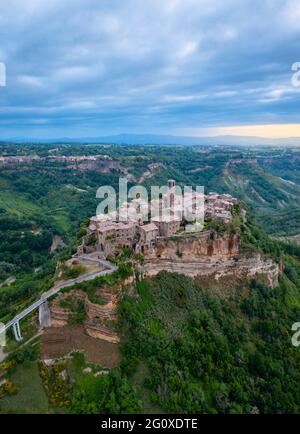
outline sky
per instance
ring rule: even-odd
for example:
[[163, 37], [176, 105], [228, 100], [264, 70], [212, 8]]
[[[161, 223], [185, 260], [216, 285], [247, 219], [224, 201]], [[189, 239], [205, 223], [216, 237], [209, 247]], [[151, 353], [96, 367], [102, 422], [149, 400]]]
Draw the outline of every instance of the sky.
[[300, 0], [62, 0], [0, 0], [0, 60], [6, 67], [6, 86], [0, 86], [0, 139], [19, 138], [92, 137], [125, 133], [146, 133], [197, 136], [229, 134], [268, 137], [300, 137], [300, 76], [295, 75], [300, 66], [300, 43]]

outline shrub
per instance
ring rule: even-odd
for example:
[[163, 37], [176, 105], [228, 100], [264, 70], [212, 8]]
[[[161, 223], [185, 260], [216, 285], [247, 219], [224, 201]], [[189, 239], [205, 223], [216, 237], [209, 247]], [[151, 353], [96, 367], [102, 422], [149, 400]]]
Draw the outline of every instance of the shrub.
[[65, 360], [60, 360], [53, 365], [48, 367], [43, 361], [39, 362], [39, 371], [43, 384], [45, 390], [49, 400], [49, 404], [54, 407], [69, 407], [71, 404], [71, 387], [67, 370], [67, 364]]
[[71, 267], [64, 266], [62, 272], [63, 278], [66, 280], [75, 278], [79, 276], [84, 273], [86, 269], [83, 265], [79, 264]]

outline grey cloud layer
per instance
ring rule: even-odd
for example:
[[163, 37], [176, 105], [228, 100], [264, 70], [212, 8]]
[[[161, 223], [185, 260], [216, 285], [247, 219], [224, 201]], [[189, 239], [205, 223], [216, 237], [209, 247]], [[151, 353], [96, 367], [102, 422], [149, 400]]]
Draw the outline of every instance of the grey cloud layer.
[[299, 93], [291, 87], [291, 64], [300, 60], [299, 40], [300, 32], [300, 3], [295, 0], [243, 0], [159, 0], [71, 0], [11, 0], [1, 0], [0, 31], [0, 60], [7, 65], [7, 87], [0, 89], [0, 128], [4, 135], [35, 134], [40, 135], [109, 133], [123, 131], [156, 131], [173, 132], [177, 127], [186, 128], [227, 125], [243, 123], [298, 122]]

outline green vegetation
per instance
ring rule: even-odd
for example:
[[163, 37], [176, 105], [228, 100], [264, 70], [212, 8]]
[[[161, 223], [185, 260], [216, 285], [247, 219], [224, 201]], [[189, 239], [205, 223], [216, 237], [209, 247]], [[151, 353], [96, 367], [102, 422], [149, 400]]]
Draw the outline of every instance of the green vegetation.
[[256, 224], [252, 217], [248, 217], [247, 223], [241, 226], [241, 232], [242, 244], [241, 249], [245, 251], [249, 251], [251, 252], [255, 251], [263, 253], [273, 257], [274, 260], [278, 262], [282, 259], [282, 256], [284, 252], [283, 248], [283, 244], [278, 241], [272, 240], [264, 230], [260, 226]]
[[97, 238], [95, 234], [94, 233], [89, 237], [87, 245], [91, 247], [94, 247], [95, 246], [97, 242]]
[[104, 299], [100, 296], [99, 295], [94, 293], [94, 291], [90, 291], [89, 295], [88, 293], [88, 298], [91, 303], [102, 305], [106, 303]]
[[[76, 166], [63, 162], [46, 160], [6, 167], [0, 165], [0, 321], [5, 321], [15, 314], [14, 304], [20, 308], [25, 307], [30, 300], [51, 287], [57, 261], [69, 258], [86, 233], [88, 220], [95, 212], [98, 202], [96, 195], [97, 188], [102, 185], [110, 185], [117, 187], [119, 178], [123, 173], [119, 170], [102, 171], [101, 167], [94, 169], [80, 171], [80, 177]], [[255, 150], [209, 147], [190, 147], [178, 146], [156, 146], [78, 145], [42, 145], [1, 143], [0, 148], [0, 155], [36, 155], [43, 157], [54, 155], [58, 156], [83, 155], [107, 155], [127, 170], [137, 179], [149, 170], [148, 165], [154, 163], [160, 163], [158, 169], [153, 171], [153, 177], [145, 179], [144, 186], [165, 184], [168, 178], [174, 178], [179, 185], [204, 185], [206, 192], [213, 191], [233, 194], [245, 202], [253, 211], [255, 216], [272, 235], [295, 235], [300, 233], [299, 209], [300, 205], [299, 164], [299, 150], [261, 149]], [[50, 253], [53, 235], [59, 235], [68, 246], [63, 251]], [[89, 243], [93, 246], [96, 241], [92, 236]], [[223, 228], [218, 225], [218, 230], [229, 230], [229, 226]], [[133, 181], [127, 187], [132, 187]]]
[[112, 273], [107, 275], [99, 276], [92, 280], [76, 283], [74, 286], [63, 288], [61, 292], [66, 293], [74, 289], [78, 289], [83, 291], [88, 294], [89, 298], [94, 296], [97, 289], [104, 285], [114, 286], [122, 280], [132, 275], [132, 266], [131, 262], [127, 262], [119, 261], [118, 264], [118, 269]]
[[[161, 272], [154, 278], [139, 282], [137, 286], [138, 296], [125, 296], [120, 306], [120, 315], [126, 340], [123, 344], [122, 371], [136, 382], [139, 390], [147, 389], [151, 405], [158, 406], [162, 411], [184, 413], [298, 413], [300, 400], [298, 385], [300, 374], [300, 353], [291, 343], [291, 326], [300, 317], [300, 249], [273, 240], [250, 218], [247, 223], [242, 225], [242, 243], [245, 251], [259, 251], [283, 263], [284, 270], [277, 288], [271, 289], [261, 281], [243, 282], [235, 281], [236, 291], [227, 299], [220, 299], [212, 284], [209, 290], [199, 281], [176, 274]], [[149, 402], [146, 397], [144, 405], [149, 409]]]
[[71, 404], [71, 386], [69, 380], [67, 369], [67, 363], [65, 360], [61, 360], [48, 367], [44, 362], [39, 361], [39, 370], [40, 376], [42, 380], [44, 389], [48, 396], [50, 406], [56, 408], [65, 407], [69, 407]]
[[[273, 236], [300, 234], [300, 187], [299, 168], [300, 154], [298, 150], [252, 150], [194, 147], [170, 146], [56, 145], [55, 155], [109, 155], [138, 180], [148, 169], [149, 164], [160, 162], [161, 166], [143, 183], [146, 187], [165, 184], [168, 178], [174, 178], [179, 185], [204, 185], [206, 190], [232, 194], [242, 200], [248, 209], [264, 228], [258, 227], [252, 216], [243, 224], [238, 208], [232, 209], [233, 219], [231, 225], [221, 225], [214, 220], [208, 220], [205, 225], [219, 234], [232, 234], [240, 227], [243, 252], [258, 251], [282, 263], [284, 270], [278, 288], [270, 289], [261, 281], [237, 282], [232, 296], [220, 299], [212, 284], [209, 292], [203, 283], [176, 274], [160, 273], [157, 277], [137, 283], [137, 294], [125, 297], [120, 306], [120, 328], [124, 334], [121, 367], [95, 377], [95, 370], [82, 372], [87, 366], [82, 355], [73, 355], [72, 359], [50, 368], [40, 365], [40, 378], [34, 347], [25, 347], [9, 357], [6, 377], [9, 382], [5, 397], [0, 398], [0, 412], [23, 413], [71, 412], [76, 413], [130, 413], [139, 411], [197, 413], [299, 413], [300, 352], [291, 345], [291, 325], [300, 318], [300, 247], [270, 239], [265, 230]], [[68, 260], [87, 231], [88, 219], [94, 214], [97, 206], [96, 191], [99, 186], [108, 184], [116, 187], [123, 172], [117, 169], [101, 172], [101, 168], [79, 171], [65, 163], [45, 161], [0, 169], [0, 321], [5, 322], [53, 285], [57, 261]], [[125, 248], [116, 262], [120, 268], [113, 274], [75, 285], [62, 291], [67, 292], [74, 288], [84, 290], [92, 302], [103, 303], [96, 290], [103, 285], [113, 286], [132, 274], [131, 252]], [[1, 144], [0, 153], [7, 155], [51, 155], [53, 145], [25, 145]], [[61, 303], [71, 310], [70, 323], [80, 323], [86, 318], [82, 304], [74, 305], [70, 299]], [[50, 251], [54, 235], [59, 235], [67, 245], [62, 251]], [[76, 266], [64, 271], [64, 279], [81, 275], [82, 269]], [[27, 319], [22, 325], [22, 333], [33, 328]], [[97, 242], [94, 236], [88, 241], [91, 248]]]
[[269, 233], [273, 235], [281, 236], [290, 235], [298, 235], [300, 232], [300, 208], [292, 209], [288, 208], [274, 214], [266, 213], [261, 213], [259, 216], [259, 221], [267, 228]]
[[77, 308], [75, 312], [76, 313], [72, 313], [69, 320], [69, 323], [72, 325], [83, 323], [86, 317], [86, 313], [84, 303], [82, 300], [78, 300], [77, 303]]
[[75, 265], [69, 266], [64, 265], [62, 269], [62, 275], [64, 280], [66, 280], [73, 279], [78, 277], [86, 271], [86, 267], [80, 264]]
[[[299, 301], [299, 296], [294, 290], [295, 283], [284, 275], [278, 288], [272, 290], [260, 283], [254, 281], [249, 288], [249, 295], [247, 299], [222, 300], [205, 290], [191, 279], [179, 275], [162, 272], [154, 279], [142, 282], [138, 286], [139, 299], [129, 297], [125, 298], [120, 309], [125, 330], [128, 338], [123, 347], [124, 356], [122, 365], [124, 372], [135, 377], [135, 373], [142, 361], [147, 367], [148, 372], [145, 377], [144, 385], [148, 390], [153, 404], [161, 407], [163, 411], [183, 413], [256, 413], [299, 412], [300, 398], [298, 384], [300, 373], [300, 354], [290, 343], [290, 326], [299, 318], [300, 310], [289, 299], [292, 294]], [[299, 284], [299, 263], [297, 277], [293, 276]]]
[[68, 310], [70, 312], [69, 319], [69, 324], [72, 325], [83, 323], [86, 318], [86, 314], [85, 310], [84, 301], [70, 295], [64, 299], [60, 300], [60, 306], [64, 309]]
[[36, 344], [33, 346], [24, 346], [16, 351], [9, 354], [5, 361], [0, 366], [0, 378], [6, 380], [9, 387], [4, 396], [0, 396], [0, 413], [26, 414], [39, 413], [48, 413], [48, 401], [43, 389], [38, 370], [37, 359], [39, 355], [39, 348]]
[[0, 400], [0, 413], [21, 414], [34, 414], [49, 413], [48, 399], [43, 389], [42, 382], [39, 373], [37, 363], [36, 361], [29, 361], [17, 366], [17, 367], [10, 377], [13, 383], [18, 389], [17, 395], [6, 396]]
[[99, 414], [103, 413], [116, 414], [125, 414], [136, 413], [141, 410], [140, 403], [131, 382], [126, 376], [122, 375], [119, 369], [112, 370], [109, 375], [103, 375], [95, 376], [93, 372], [84, 374], [83, 370], [85, 366], [84, 357], [80, 354], [74, 354], [71, 362], [71, 366], [70, 370], [73, 375], [73, 397], [71, 409], [71, 413], [82, 414]]

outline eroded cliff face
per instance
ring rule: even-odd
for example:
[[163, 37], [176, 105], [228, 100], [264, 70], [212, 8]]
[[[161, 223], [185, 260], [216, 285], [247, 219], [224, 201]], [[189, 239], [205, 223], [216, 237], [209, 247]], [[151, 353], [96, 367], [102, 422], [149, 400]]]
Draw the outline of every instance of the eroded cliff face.
[[158, 258], [153, 260], [146, 260], [143, 266], [143, 272], [144, 276], [153, 276], [157, 274], [161, 271], [175, 272], [181, 274], [191, 277], [204, 276], [210, 276], [217, 280], [222, 277], [233, 275], [240, 278], [251, 279], [251, 278], [263, 276], [271, 287], [275, 287], [278, 285], [279, 265], [270, 259], [262, 257], [259, 253], [252, 256], [242, 255], [229, 258], [214, 258], [204, 257], [195, 261], [191, 260], [180, 261], [169, 259], [162, 259]]
[[103, 304], [92, 303], [88, 298], [87, 294], [82, 291], [71, 291], [66, 294], [59, 294], [57, 298], [52, 302], [50, 307], [51, 315], [51, 327], [63, 327], [69, 324], [72, 313], [69, 309], [63, 307], [61, 302], [66, 300], [71, 297], [77, 300], [81, 300], [84, 304], [86, 314], [86, 318], [83, 324], [85, 332], [90, 336], [113, 343], [117, 343], [120, 339], [113, 326], [117, 318], [116, 312], [118, 300], [118, 295], [114, 293], [101, 291], [101, 296], [103, 299]]
[[239, 250], [240, 236], [239, 232], [232, 235], [226, 235], [222, 237], [218, 237], [213, 231], [205, 231], [196, 235], [188, 234], [190, 235], [185, 234], [180, 237], [165, 239], [158, 241], [154, 252], [147, 255], [146, 259], [154, 258], [171, 259], [176, 260], [195, 259], [205, 257], [228, 257], [236, 255]]
[[145, 276], [152, 276], [162, 271], [176, 272], [190, 277], [205, 276], [210, 276], [214, 279], [218, 280], [222, 277], [231, 275], [241, 278], [249, 279], [262, 276], [272, 288], [278, 285], [278, 278], [280, 271], [280, 266], [271, 259], [265, 257], [259, 253], [245, 254], [239, 253], [240, 236], [239, 233], [219, 237], [207, 231], [201, 234], [188, 237], [187, 236], [179, 237], [175, 239], [167, 239], [159, 241], [154, 252], [146, 256], [142, 268], [142, 274]]
[[135, 276], [131, 276], [112, 286], [106, 285], [97, 289], [94, 295], [98, 298], [99, 302], [93, 302], [89, 299], [88, 294], [81, 290], [71, 290], [65, 293], [60, 293], [54, 298], [50, 304], [51, 320], [51, 328], [62, 328], [70, 325], [70, 321], [76, 312], [76, 305], [78, 308], [78, 302], [83, 303], [85, 312], [85, 318], [82, 325], [85, 333], [92, 337], [112, 343], [119, 343], [120, 337], [116, 331], [117, 311], [118, 304], [124, 287], [129, 294], [133, 291], [135, 280]]

